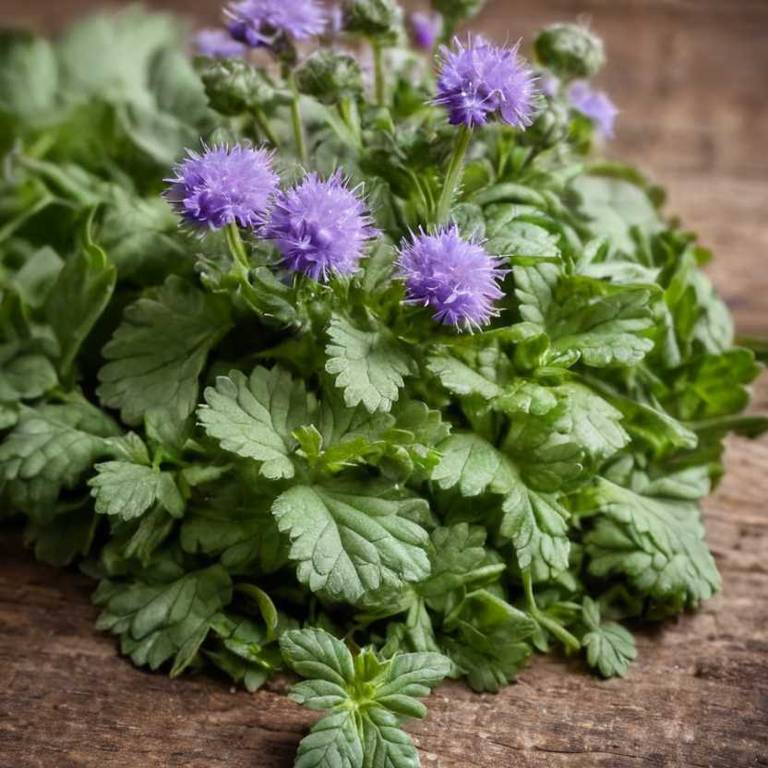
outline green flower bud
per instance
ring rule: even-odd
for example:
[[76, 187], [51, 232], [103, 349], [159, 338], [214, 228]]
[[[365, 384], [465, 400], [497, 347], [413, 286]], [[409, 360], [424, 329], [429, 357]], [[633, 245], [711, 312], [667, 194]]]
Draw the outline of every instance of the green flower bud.
[[300, 92], [313, 97], [324, 104], [334, 104], [343, 98], [357, 98], [363, 91], [362, 75], [359, 65], [353, 57], [330, 50], [321, 49], [309, 57], [295, 72], [297, 86]]
[[402, 10], [394, 0], [352, 0], [344, 7], [344, 28], [348, 31], [361, 34], [373, 38], [385, 38], [393, 42], [397, 37], [402, 25]]
[[265, 109], [282, 100], [274, 86], [263, 72], [255, 68], [242, 59], [233, 58], [210, 61], [206, 63], [201, 76], [211, 107], [223, 115], [236, 115], [251, 111], [257, 108]]
[[568, 136], [570, 128], [570, 114], [566, 105], [553, 101], [548, 101], [544, 107], [539, 111], [533, 123], [525, 132], [521, 138], [523, 144], [535, 146], [541, 149], [552, 147], [564, 141]]
[[446, 18], [453, 25], [463, 20], [472, 18], [480, 11], [485, 4], [485, 0], [432, 0], [432, 7]]
[[537, 37], [534, 46], [538, 61], [564, 80], [592, 77], [600, 70], [605, 61], [603, 42], [584, 27], [576, 24], [557, 24], [546, 28]]

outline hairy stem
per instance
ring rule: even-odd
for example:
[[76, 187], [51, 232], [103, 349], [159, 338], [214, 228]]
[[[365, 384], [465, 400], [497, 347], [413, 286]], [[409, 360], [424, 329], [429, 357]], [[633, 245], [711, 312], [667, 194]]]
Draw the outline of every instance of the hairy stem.
[[299, 157], [301, 162], [306, 165], [308, 161], [308, 157], [300, 107], [300, 96], [293, 73], [289, 73], [288, 79], [292, 94], [291, 112], [292, 124], [297, 151]]
[[373, 55], [374, 67], [375, 101], [378, 106], [384, 106], [386, 101], [386, 84], [384, 70], [384, 50], [380, 42], [376, 40], [371, 41]]
[[241, 275], [246, 277], [250, 267], [247, 254], [240, 233], [238, 226], [235, 222], [231, 222], [225, 226], [225, 234], [228, 247]]
[[464, 161], [471, 137], [471, 129], [467, 126], [462, 126], [457, 137], [448, 167], [444, 184], [438, 202], [434, 219], [436, 224], [442, 224], [447, 220], [457, 190], [462, 180]]
[[264, 113], [260, 108], [255, 108], [253, 112], [254, 121], [257, 127], [259, 134], [265, 138], [273, 147], [277, 147], [278, 143], [275, 135], [272, 129], [268, 119]]
[[357, 147], [360, 147], [362, 143], [361, 136], [360, 121], [353, 100], [348, 97], [342, 97], [337, 106], [338, 111], [341, 118], [354, 140]]

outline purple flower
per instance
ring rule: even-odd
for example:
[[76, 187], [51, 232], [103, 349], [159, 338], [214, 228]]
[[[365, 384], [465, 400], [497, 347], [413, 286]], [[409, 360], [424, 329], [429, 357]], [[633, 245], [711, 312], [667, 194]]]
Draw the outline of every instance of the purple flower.
[[436, 12], [431, 14], [417, 10], [410, 15], [410, 25], [413, 39], [416, 46], [422, 49], [430, 51], [432, 50], [442, 30], [443, 25], [442, 16]]
[[165, 193], [165, 197], [186, 221], [200, 228], [219, 229], [233, 222], [244, 228], [257, 228], [264, 223], [273, 195], [277, 188], [278, 178], [271, 166], [271, 154], [265, 150], [236, 145], [231, 147], [219, 146], [204, 149], [202, 154], [189, 150], [187, 157], [174, 168], [176, 175], [166, 180], [171, 186]]
[[206, 28], [198, 31], [195, 36], [195, 47], [198, 54], [203, 56], [207, 56], [213, 58], [234, 58], [244, 56], [247, 49], [243, 44], [233, 39], [227, 30], [222, 28]]
[[378, 234], [363, 202], [354, 189], [350, 191], [342, 174], [338, 171], [325, 181], [316, 174], [310, 174], [290, 190], [278, 194], [265, 236], [274, 241], [287, 267], [294, 272], [302, 272], [317, 281], [327, 281], [332, 274], [344, 275], [354, 273], [357, 269], [367, 241]]
[[480, 38], [469, 39], [466, 47], [455, 37], [452, 49], [441, 47], [441, 67], [437, 82], [437, 96], [434, 103], [448, 108], [450, 124], [472, 127], [483, 124], [496, 115], [505, 122], [519, 128], [524, 128], [531, 124], [535, 110], [537, 93], [535, 75], [518, 54], [519, 43], [512, 48], [498, 47]]
[[326, 25], [326, 15], [323, 7], [314, 0], [239, 0], [228, 7], [225, 13], [229, 19], [228, 29], [234, 39], [254, 48], [269, 46], [273, 44], [276, 38], [283, 36], [297, 40], [303, 40], [322, 33]]
[[593, 89], [586, 81], [575, 81], [568, 89], [568, 99], [573, 107], [594, 122], [599, 132], [607, 138], [612, 138], [614, 134], [614, 126], [618, 110], [610, 98], [605, 92]]
[[457, 226], [442, 227], [432, 235], [423, 231], [411, 236], [411, 240], [401, 245], [396, 265], [399, 276], [404, 278], [408, 302], [431, 307], [434, 311], [434, 319], [444, 324], [471, 329], [486, 325], [498, 312], [494, 307], [494, 302], [503, 296], [499, 283], [506, 273], [501, 267], [501, 260], [488, 254], [480, 243], [461, 239]]

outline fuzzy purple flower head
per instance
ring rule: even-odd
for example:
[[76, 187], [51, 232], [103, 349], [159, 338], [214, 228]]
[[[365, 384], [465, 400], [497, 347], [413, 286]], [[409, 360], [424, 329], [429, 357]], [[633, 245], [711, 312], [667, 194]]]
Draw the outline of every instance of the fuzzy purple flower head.
[[490, 255], [480, 243], [463, 239], [460, 235], [457, 226], [442, 227], [432, 235], [422, 231], [412, 236], [410, 241], [401, 245], [396, 265], [399, 276], [404, 279], [409, 303], [427, 306], [434, 310], [434, 319], [444, 324], [470, 329], [486, 325], [498, 313], [493, 304], [504, 295], [499, 285], [507, 271], [501, 268], [501, 260]]
[[252, 48], [271, 46], [277, 38], [283, 36], [295, 40], [304, 40], [322, 33], [325, 29], [327, 21], [324, 8], [315, 0], [239, 0], [228, 7], [225, 12], [229, 20], [228, 29], [234, 39]]
[[271, 166], [271, 154], [266, 150], [237, 145], [231, 147], [219, 146], [207, 148], [201, 153], [188, 151], [188, 156], [174, 168], [175, 176], [165, 180], [171, 185], [164, 195], [185, 221], [199, 228], [220, 229], [233, 222], [244, 228], [257, 228], [264, 223], [274, 194], [277, 188], [278, 178]]
[[441, 64], [437, 82], [437, 95], [434, 101], [448, 110], [449, 122], [454, 125], [464, 125], [472, 127], [486, 123], [495, 116], [515, 127], [524, 128], [531, 124], [536, 108], [537, 92], [535, 75], [518, 53], [519, 43], [512, 48], [496, 46], [480, 38], [469, 39], [466, 46], [456, 37], [451, 48], [441, 47]]
[[613, 138], [615, 121], [618, 114], [618, 110], [610, 98], [605, 92], [593, 89], [586, 81], [576, 81], [570, 85], [567, 93], [569, 101], [573, 107], [594, 122], [599, 132], [607, 138]]
[[378, 234], [363, 202], [355, 190], [350, 189], [339, 171], [325, 181], [316, 174], [311, 174], [291, 189], [277, 195], [271, 218], [265, 236], [274, 241], [283, 258], [284, 263], [291, 271], [304, 273], [314, 280], [326, 282], [333, 275], [349, 275], [357, 270], [368, 240]]
[[442, 30], [443, 24], [442, 16], [437, 13], [429, 13], [421, 11], [416, 11], [411, 14], [409, 21], [413, 40], [416, 46], [424, 50], [428, 51], [432, 50]]
[[244, 56], [247, 50], [246, 46], [232, 38], [228, 31], [223, 28], [205, 28], [197, 32], [194, 40], [196, 52], [200, 55], [215, 58], [235, 58]]

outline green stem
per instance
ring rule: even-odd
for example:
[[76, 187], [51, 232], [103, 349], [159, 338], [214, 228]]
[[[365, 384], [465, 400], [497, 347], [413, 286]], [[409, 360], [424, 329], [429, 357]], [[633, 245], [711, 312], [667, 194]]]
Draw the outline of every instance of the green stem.
[[522, 571], [522, 577], [527, 609], [537, 623], [546, 629], [562, 643], [567, 651], [577, 651], [581, 648], [581, 644], [579, 640], [556, 621], [547, 616], [538, 609], [533, 591], [532, 581], [530, 571], [526, 569]]
[[308, 161], [308, 157], [300, 107], [300, 96], [293, 73], [289, 73], [288, 80], [292, 93], [291, 114], [293, 131], [298, 155], [302, 163], [306, 165]]
[[255, 108], [253, 112], [253, 117], [259, 132], [272, 146], [277, 147], [278, 143], [274, 133], [264, 112], [259, 108]]
[[435, 218], [435, 224], [445, 223], [449, 215], [456, 191], [462, 181], [464, 161], [471, 138], [471, 128], [467, 126], [462, 126], [457, 137], [447, 171], [445, 180], [437, 206]]
[[341, 118], [353, 138], [355, 143], [358, 148], [362, 145], [360, 123], [354, 103], [349, 97], [342, 97], [337, 106], [338, 111]]
[[386, 84], [384, 72], [384, 50], [379, 41], [375, 39], [371, 41], [374, 65], [375, 101], [377, 106], [384, 106], [386, 99]]
[[236, 222], [231, 222], [225, 226], [225, 234], [228, 247], [241, 275], [246, 278], [250, 267], [247, 254], [238, 228]]

